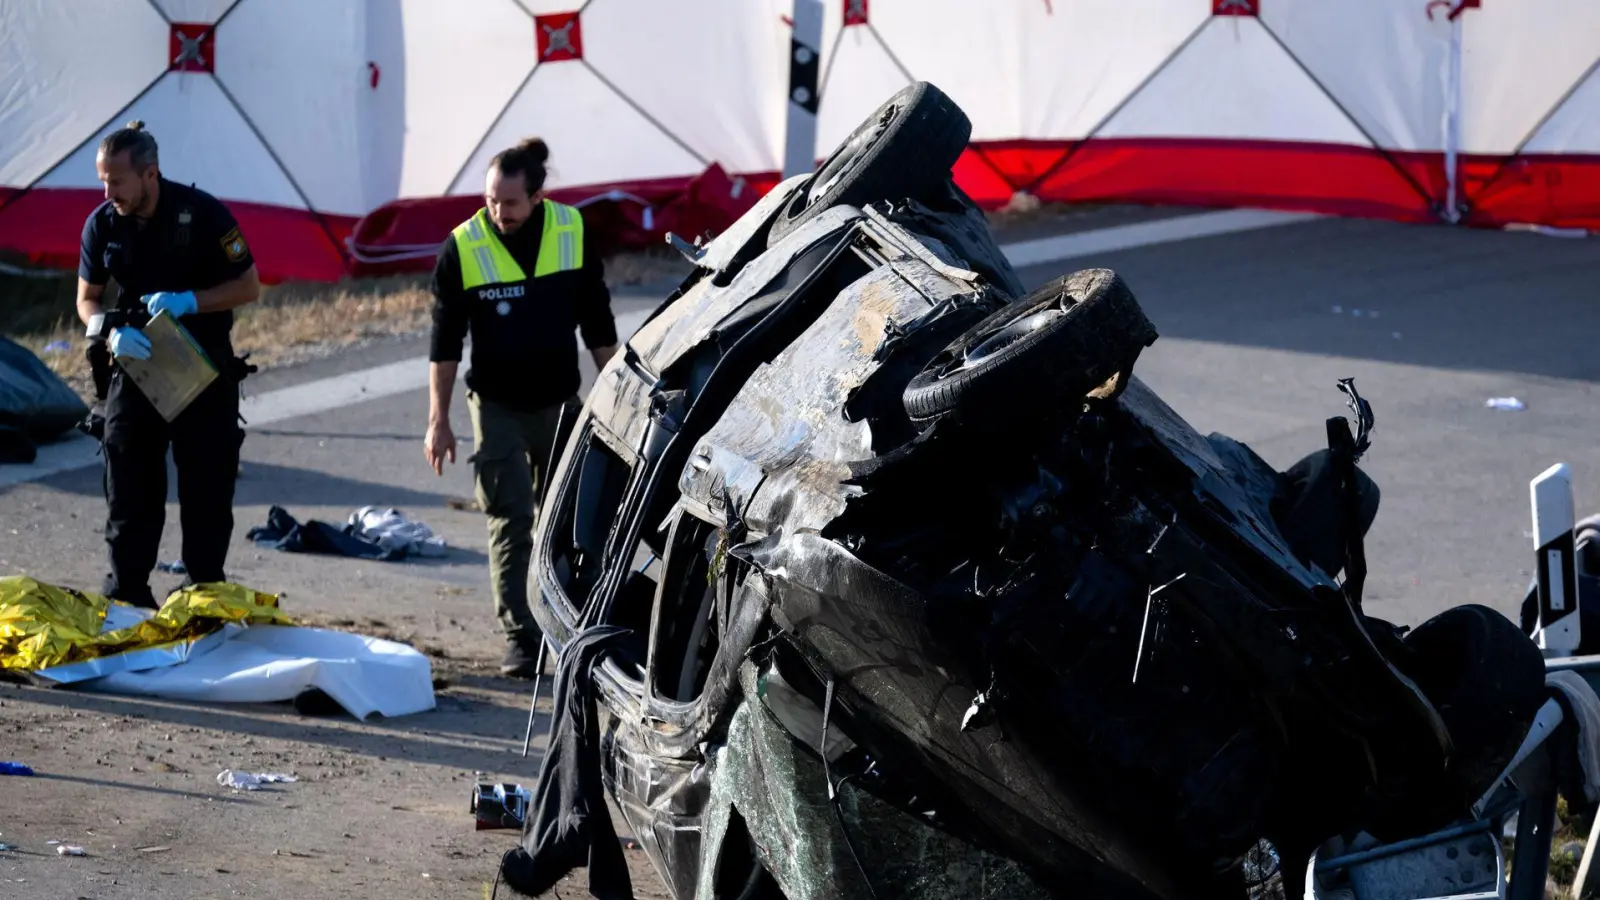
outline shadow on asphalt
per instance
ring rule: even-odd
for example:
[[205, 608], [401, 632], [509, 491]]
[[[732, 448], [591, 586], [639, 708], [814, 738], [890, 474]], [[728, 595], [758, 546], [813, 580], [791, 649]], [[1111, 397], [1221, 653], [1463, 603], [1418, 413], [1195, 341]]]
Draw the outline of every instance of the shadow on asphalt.
[[[457, 498], [454, 494], [410, 489], [401, 485], [343, 477], [307, 468], [281, 465], [246, 459], [236, 483], [234, 507], [280, 505], [300, 518], [295, 506], [313, 506], [355, 509], [371, 505], [409, 510], [444, 507]], [[95, 465], [55, 475], [41, 481], [55, 490], [85, 496], [103, 497], [104, 493], [102, 469], [97, 458]], [[168, 502], [177, 503], [177, 472], [168, 459]]]
[[[189, 791], [125, 782], [45, 772], [36, 772], [34, 776], [39, 779], [77, 783], [97, 788], [130, 790], [138, 792], [186, 798], [191, 798], [203, 793], [197, 790]], [[208, 792], [203, 795], [214, 802], [249, 805], [256, 803], [252, 798], [241, 796], [214, 795]], [[262, 793], [277, 792], [267, 790], [270, 786], [259, 789]]]
[[1595, 303], [1600, 276], [1600, 241], [1477, 229], [1346, 219], [1328, 219], [1115, 252], [1029, 268], [1021, 273], [1030, 289], [1076, 269], [1107, 266], [1122, 274], [1163, 337], [1456, 370], [1493, 371], [1600, 382], [1600, 354], [1594, 353], [1594, 335], [1600, 332], [1600, 303]]
[[[362, 724], [347, 715], [302, 717], [286, 704], [205, 704], [74, 690], [70, 688], [33, 687], [12, 696], [22, 700], [88, 714], [123, 717], [251, 737], [319, 746], [375, 759], [401, 760], [468, 772], [525, 772], [537, 774], [543, 753], [534, 747], [525, 760], [520, 754], [527, 721], [527, 704], [505, 706], [441, 691], [436, 709], [390, 720], [374, 715]], [[535, 738], [542, 737], [550, 722], [547, 706], [535, 722]], [[89, 779], [55, 776], [92, 783]]]
[[311, 469], [246, 460], [235, 488], [235, 506], [281, 506], [300, 518], [293, 508], [297, 505], [356, 509], [370, 505], [401, 508], [406, 510], [443, 507], [453, 495], [412, 489], [399, 485], [343, 477]]
[[[256, 428], [249, 431], [252, 436], [315, 438], [325, 440], [344, 440], [394, 442], [398, 443], [413, 442], [421, 444], [422, 437], [413, 433], [376, 433], [311, 431], [288, 429]], [[457, 435], [458, 443], [471, 444], [472, 435]]]

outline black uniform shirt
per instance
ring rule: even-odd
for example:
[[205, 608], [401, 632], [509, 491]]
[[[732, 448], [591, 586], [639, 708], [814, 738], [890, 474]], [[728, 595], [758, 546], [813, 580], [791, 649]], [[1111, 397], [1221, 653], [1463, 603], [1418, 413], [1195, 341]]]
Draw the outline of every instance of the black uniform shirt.
[[433, 362], [460, 361], [468, 332], [472, 341], [471, 368], [465, 379], [467, 386], [486, 399], [522, 412], [550, 407], [574, 396], [581, 385], [575, 329], [580, 330], [585, 346], [592, 349], [618, 343], [601, 256], [597, 253], [588, 228], [583, 232], [583, 267], [533, 279], [543, 227], [542, 203], [514, 234], [496, 235], [528, 277], [524, 296], [505, 301], [485, 289], [464, 290], [456, 240], [447, 237], [438, 254], [432, 284], [434, 303], [430, 358]]
[[[112, 277], [120, 288], [114, 303], [102, 298], [102, 307], [143, 311], [142, 296], [161, 291], [177, 292], [209, 289], [244, 274], [255, 262], [232, 214], [219, 200], [204, 191], [162, 178], [156, 211], [142, 226], [135, 217], [119, 215], [108, 200], [88, 216], [82, 234], [79, 276], [91, 284], [103, 285]], [[232, 356], [230, 332], [233, 317], [231, 310], [185, 316], [180, 321], [219, 366]]]

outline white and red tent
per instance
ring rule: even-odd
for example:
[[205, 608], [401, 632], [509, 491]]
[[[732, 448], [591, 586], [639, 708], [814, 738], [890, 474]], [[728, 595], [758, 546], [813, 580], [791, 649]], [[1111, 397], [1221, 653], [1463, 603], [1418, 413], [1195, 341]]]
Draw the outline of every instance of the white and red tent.
[[[791, 0], [6, 0], [0, 4], [0, 248], [44, 265], [72, 266], [83, 218], [100, 200], [92, 159], [100, 137], [137, 118], [158, 138], [165, 174], [220, 195], [235, 211], [268, 279], [323, 278], [400, 264], [425, 266], [449, 228], [476, 207], [486, 158], [526, 135], [550, 142], [556, 196], [581, 203], [613, 241], [659, 240], [664, 228], [697, 234], [734, 216], [776, 180], [784, 159], [790, 92]], [[1243, 205], [1492, 227], [1517, 222], [1600, 229], [1600, 3], [1583, 0], [824, 0], [816, 155], [826, 152], [874, 106], [912, 78], [931, 81], [953, 96], [974, 120], [973, 144], [956, 169], [959, 182], [979, 203], [997, 207], [1022, 190], [1046, 200]]]

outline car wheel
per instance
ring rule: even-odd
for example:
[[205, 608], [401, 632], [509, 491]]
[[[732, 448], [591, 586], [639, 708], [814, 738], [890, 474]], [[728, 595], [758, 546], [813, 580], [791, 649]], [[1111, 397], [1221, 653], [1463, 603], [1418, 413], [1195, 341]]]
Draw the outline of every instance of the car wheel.
[[772, 246], [814, 216], [836, 205], [862, 206], [872, 202], [913, 197], [941, 187], [950, 176], [951, 169], [966, 147], [971, 134], [971, 122], [955, 102], [932, 84], [919, 81], [897, 92], [869, 116], [820, 164], [804, 190], [798, 192], [775, 214], [767, 244]]
[[1435, 706], [1450, 731], [1456, 754], [1437, 784], [1423, 786], [1416, 801], [1367, 829], [1384, 840], [1406, 837], [1441, 827], [1463, 813], [1463, 807], [1481, 796], [1509, 764], [1546, 698], [1544, 658], [1536, 646], [1508, 617], [1481, 605], [1470, 604], [1451, 608], [1417, 626], [1404, 636], [1397, 662]]
[[1124, 281], [1110, 269], [1087, 269], [1065, 276], [990, 315], [952, 342], [909, 382], [901, 399], [912, 420], [922, 421], [960, 410], [1013, 418], [1018, 415], [1036, 416], [1065, 402], [1078, 402], [1092, 395], [1120, 393], [1139, 353], [1159, 336]]

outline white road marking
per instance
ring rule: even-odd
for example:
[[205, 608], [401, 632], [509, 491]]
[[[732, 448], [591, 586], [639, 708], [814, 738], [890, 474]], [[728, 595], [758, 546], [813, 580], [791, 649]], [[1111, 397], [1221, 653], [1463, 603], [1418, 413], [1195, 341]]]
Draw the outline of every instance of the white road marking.
[[[425, 355], [328, 377], [258, 394], [247, 393], [240, 405], [246, 429], [309, 415], [317, 414], [369, 401], [426, 389], [429, 383], [429, 362]], [[69, 471], [100, 465], [99, 443], [75, 430], [65, 439], [40, 447], [35, 462], [28, 465], [0, 465], [0, 489]], [[616, 314], [616, 324], [620, 334], [630, 334], [641, 324], [648, 311], [636, 310]]]
[[[1012, 243], [1000, 247], [1015, 267], [1022, 268], [1133, 248], [1289, 224], [1318, 218], [1312, 214], [1243, 209], [1203, 213]], [[240, 408], [249, 428], [424, 389], [429, 381], [427, 357], [422, 356], [338, 375], [246, 397]], [[27, 465], [0, 465], [0, 489], [99, 464], [99, 444], [76, 431], [69, 438], [41, 447], [34, 463]], [[644, 309], [617, 314], [618, 333], [631, 334], [649, 313]]]
[[1020, 268], [1170, 242], [1284, 225], [1320, 218], [1314, 214], [1248, 209], [1237, 209], [1190, 215], [1024, 241], [1005, 245], [1001, 248], [1014, 267]]

